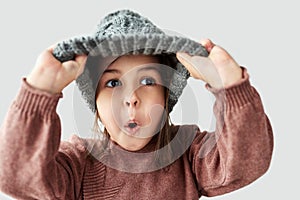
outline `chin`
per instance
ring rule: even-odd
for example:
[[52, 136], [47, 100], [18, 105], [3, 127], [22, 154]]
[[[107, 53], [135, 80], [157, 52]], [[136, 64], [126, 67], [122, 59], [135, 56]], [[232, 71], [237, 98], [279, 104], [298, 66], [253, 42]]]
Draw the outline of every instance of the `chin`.
[[120, 145], [121, 147], [128, 151], [138, 151], [145, 147], [147, 144], [142, 145], [141, 143], [141, 145], [133, 144], [128, 144], [126, 145]]
[[118, 143], [121, 147], [128, 151], [138, 151], [142, 149], [149, 143], [151, 139], [147, 140], [143, 139], [138, 139], [134, 138], [136, 139], [131, 139], [134, 141], [125, 142], [127, 143], [121, 143], [123, 142]]
[[151, 141], [152, 137], [150, 138], [138, 138], [131, 136], [129, 136], [124, 133], [117, 135], [120, 136], [115, 138], [113, 137], [110, 138], [119, 145], [119, 146], [128, 151], [138, 151], [142, 149]]

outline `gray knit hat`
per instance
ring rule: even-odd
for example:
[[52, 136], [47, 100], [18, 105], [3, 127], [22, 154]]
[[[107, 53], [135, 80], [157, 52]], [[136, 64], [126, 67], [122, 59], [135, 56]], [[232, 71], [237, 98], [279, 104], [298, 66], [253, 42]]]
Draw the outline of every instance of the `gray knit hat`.
[[[169, 88], [170, 92], [168, 106], [169, 113], [177, 102], [185, 86], [190, 75], [186, 69], [176, 58], [176, 52], [185, 52], [194, 55], [198, 55], [207, 57], [208, 53], [204, 47], [197, 42], [187, 38], [183, 37], [168, 35], [146, 18], [133, 11], [127, 10], [120, 10], [107, 15], [101, 20], [93, 34], [87, 36], [77, 37], [61, 42], [54, 48], [53, 54], [58, 60], [62, 62], [74, 59], [75, 55], [80, 55], [85, 54], [91, 57], [99, 57], [103, 59], [111, 57], [116, 57], [128, 54], [158, 55], [162, 54], [167, 55], [175, 62], [171, 67], [175, 70]], [[84, 98], [92, 112], [96, 112], [95, 103], [95, 97], [98, 80], [95, 76], [92, 65], [87, 63], [83, 73], [77, 78], [76, 82]]]

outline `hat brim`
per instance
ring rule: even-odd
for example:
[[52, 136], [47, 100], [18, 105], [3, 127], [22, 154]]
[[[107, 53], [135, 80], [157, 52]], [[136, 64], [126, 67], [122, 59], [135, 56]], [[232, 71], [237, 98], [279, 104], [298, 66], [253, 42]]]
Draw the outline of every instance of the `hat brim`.
[[[155, 55], [164, 53], [168, 54], [169, 53], [185, 52], [191, 55], [208, 56], [208, 52], [206, 50], [202, 45], [197, 42], [188, 38], [176, 36], [172, 36], [165, 34], [150, 34], [120, 35], [116, 34], [112, 37], [101, 37], [101, 38], [89, 36], [76, 37], [62, 42], [57, 45], [54, 49], [53, 54], [58, 60], [62, 62], [74, 59], [75, 55], [93, 55], [91, 56], [101, 55], [102, 57], [113, 56], [119, 56], [124, 55], [130, 52], [135, 53], [139, 53], [147, 55]], [[143, 52], [139, 51], [144, 48]]]

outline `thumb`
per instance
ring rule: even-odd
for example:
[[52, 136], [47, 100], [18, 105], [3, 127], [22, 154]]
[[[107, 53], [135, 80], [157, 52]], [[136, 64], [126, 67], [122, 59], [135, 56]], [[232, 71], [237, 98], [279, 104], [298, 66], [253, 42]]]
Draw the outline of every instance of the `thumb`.
[[184, 66], [189, 72], [193, 78], [198, 79], [205, 81], [203, 75], [200, 70], [195, 67], [195, 59], [193, 57], [186, 53], [182, 52], [178, 52], [176, 55], [177, 58]]
[[179, 52], [181, 53], [177, 53], [177, 57], [180, 62], [185, 66], [190, 73], [193, 78], [198, 79], [204, 81], [213, 87], [217, 88], [221, 88], [222, 86], [222, 81], [217, 70], [217, 69], [211, 59], [207, 57], [197, 56], [190, 56], [189, 54]]
[[62, 66], [67, 75], [67, 77], [70, 81], [74, 80], [83, 72], [87, 56], [85, 55], [80, 55], [75, 58], [75, 60], [73, 60], [67, 61], [62, 63]]

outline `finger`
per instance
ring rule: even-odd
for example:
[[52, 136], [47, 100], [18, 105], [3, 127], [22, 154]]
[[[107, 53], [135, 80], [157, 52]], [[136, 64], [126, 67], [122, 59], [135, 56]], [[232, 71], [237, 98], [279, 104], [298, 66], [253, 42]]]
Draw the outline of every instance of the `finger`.
[[180, 62], [187, 68], [190, 73], [192, 77], [202, 80], [208, 83], [212, 86], [216, 88], [221, 88], [222, 84], [222, 81], [214, 64], [209, 58], [200, 56], [189, 56], [188, 54], [184, 53], [178, 53], [177, 56]]
[[80, 65], [84, 65], [87, 59], [87, 55], [76, 55], [75, 59], [75, 63], [76, 62]]
[[76, 56], [75, 60], [73, 60], [67, 61], [62, 63], [62, 65], [66, 71], [69, 76], [73, 79], [75, 79], [83, 72], [87, 57], [86, 55], [80, 55]]
[[223, 48], [217, 45], [211, 50], [209, 57], [217, 67], [218, 65], [220, 69], [225, 67], [226, 65], [226, 68], [234, 67], [238, 67], [239, 69], [239, 65], [238, 64], [230, 54]]
[[70, 81], [75, 80], [79, 71], [80, 71], [80, 67], [79, 63], [75, 62], [77, 61], [69, 60], [71, 61], [67, 61], [62, 63], [62, 67], [63, 67], [65, 71], [66, 79], [68, 79]]
[[84, 70], [86, 64], [87, 56], [88, 55], [79, 55], [75, 57], [75, 61], [78, 63], [79, 67], [79, 69], [77, 73], [75, 78], [76, 78], [82, 74]]
[[199, 79], [203, 80], [201, 73], [192, 65], [194, 65], [192, 61], [192, 56], [191, 56], [186, 53], [182, 52], [178, 52], [176, 55], [177, 59], [184, 65], [189, 72], [193, 78]]
[[62, 63], [58, 60], [58, 59], [54, 57], [53, 52], [53, 51], [56, 46], [56, 44], [54, 44], [52, 45], [47, 48], [40, 54], [39, 58], [43, 60], [48, 60], [48, 62], [51, 62], [51, 65], [57, 65]]
[[48, 51], [52, 53], [54, 49], [55, 47], [56, 49], [56, 47], [58, 43], [58, 42], [54, 44], [53, 44], [47, 48], [47, 52]]
[[200, 42], [200, 44], [204, 46], [206, 50], [210, 53], [213, 48], [214, 48], [215, 44], [209, 39], [202, 39]]

